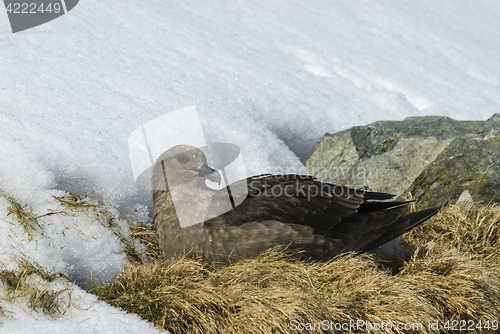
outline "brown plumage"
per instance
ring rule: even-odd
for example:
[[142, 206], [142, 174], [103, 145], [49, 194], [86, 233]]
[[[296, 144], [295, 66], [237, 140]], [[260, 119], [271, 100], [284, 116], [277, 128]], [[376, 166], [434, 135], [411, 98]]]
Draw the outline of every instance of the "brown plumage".
[[[243, 201], [233, 209], [226, 212], [221, 207], [227, 206], [227, 192], [210, 190], [205, 184], [206, 179], [220, 182], [220, 177], [216, 171], [208, 167], [204, 153], [199, 149], [185, 145], [178, 145], [163, 153], [157, 160], [153, 168], [152, 189], [155, 228], [166, 261], [191, 249], [204, 253], [209, 260], [220, 261], [252, 257], [265, 250], [274, 247], [304, 250], [299, 254], [302, 258], [326, 261], [342, 252], [350, 251], [363, 252], [373, 249], [397, 237], [436, 214], [439, 209], [430, 209], [408, 214], [408, 202], [380, 202], [395, 196], [390, 194], [357, 190], [342, 186], [319, 182], [313, 176], [295, 175], [260, 175], [236, 182], [230, 185], [235, 202], [239, 202], [236, 197], [239, 193], [248, 193]], [[182, 217], [191, 226], [181, 227], [177, 212], [183, 210]]]

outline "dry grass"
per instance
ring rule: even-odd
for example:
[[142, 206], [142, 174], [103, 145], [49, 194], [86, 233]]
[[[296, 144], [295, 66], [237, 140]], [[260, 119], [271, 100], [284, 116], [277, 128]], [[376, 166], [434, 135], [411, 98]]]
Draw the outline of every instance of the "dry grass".
[[55, 318], [65, 313], [66, 309], [71, 305], [71, 293], [69, 288], [57, 290], [42, 288], [37, 284], [30, 282], [32, 275], [36, 275], [44, 281], [51, 282], [59, 278], [67, 279], [63, 274], [47, 271], [41, 266], [35, 263], [32, 263], [22, 257], [17, 259], [19, 264], [20, 272], [4, 270], [0, 270], [0, 280], [4, 285], [6, 291], [4, 299], [8, 301], [13, 302], [20, 298], [27, 298], [27, 304], [30, 309], [34, 311], [41, 311], [50, 317]]
[[10, 203], [10, 207], [8, 209], [9, 215], [13, 214], [19, 224], [23, 227], [24, 231], [28, 234], [30, 241], [33, 237], [33, 232], [36, 231], [43, 233], [43, 229], [39, 221], [42, 216], [37, 216], [33, 214], [32, 210], [26, 210], [26, 206], [23, 206], [18, 202], [12, 198], [7, 196], [4, 196], [9, 203]]
[[140, 242], [146, 246], [146, 255], [154, 261], [161, 260], [163, 255], [156, 236], [154, 230], [152, 230], [152, 226], [146, 226], [130, 225], [131, 235], [132, 237], [142, 241]]
[[[467, 320], [467, 326], [473, 322], [500, 321], [500, 295], [499, 240], [500, 208], [496, 206], [473, 208], [448, 206], [430, 221], [408, 234], [405, 239], [404, 251], [399, 254], [387, 254], [382, 258], [372, 254], [357, 256], [345, 254], [327, 263], [309, 262], [294, 260], [290, 253], [270, 250], [253, 259], [239, 261], [226, 265], [215, 265], [196, 253], [191, 252], [168, 264], [163, 263], [154, 232], [140, 227], [133, 228], [132, 233], [147, 246], [149, 255], [157, 262], [154, 266], [133, 264], [127, 267], [115, 281], [91, 291], [112, 305], [137, 314], [161, 328], [169, 329], [173, 333], [288, 333], [299, 332], [318, 333], [330, 326], [363, 320], [372, 324], [390, 323], [393, 328], [385, 333], [442, 333], [451, 332], [441, 327], [439, 332], [428, 328], [429, 322], [439, 320], [442, 326], [449, 320]], [[360, 326], [360, 331], [346, 329], [334, 331], [349, 333], [362, 332], [373, 333], [381, 331]], [[415, 324], [414, 330], [397, 330], [397, 324]], [[312, 326], [310, 331], [297, 331], [298, 322]], [[496, 332], [483, 328], [482, 332]]]
[[69, 209], [69, 212], [60, 212], [63, 214], [69, 214], [73, 215], [76, 213], [80, 213], [84, 212], [88, 215], [90, 212], [95, 217], [98, 222], [112, 232], [125, 246], [125, 253], [130, 262], [140, 263], [142, 262], [140, 253], [134, 246], [131, 241], [124, 237], [115, 221], [115, 215], [109, 212], [105, 206], [103, 201], [94, 200], [89, 193], [77, 195], [69, 193], [63, 196], [53, 196], [61, 205]]
[[[38, 284], [37, 279], [49, 283], [59, 279], [71, 286], [68, 278], [63, 273], [49, 272], [41, 265], [30, 261], [23, 255], [12, 257], [18, 263], [18, 270], [10, 270], [2, 269], [3, 264], [0, 260], [0, 301], [14, 302], [19, 301], [20, 304], [26, 304], [30, 310], [40, 311], [54, 318], [65, 313], [66, 309], [71, 305], [71, 288], [53, 289], [47, 284]], [[142, 263], [141, 254], [134, 246], [131, 238], [122, 236], [124, 231], [116, 224], [115, 215], [104, 206], [102, 201], [95, 201], [86, 194], [77, 196], [72, 194], [60, 197], [54, 197], [66, 208], [61, 211], [53, 211], [37, 216], [28, 205], [23, 205], [13, 198], [3, 195], [0, 190], [0, 196], [4, 197], [10, 204], [7, 213], [15, 218], [13, 225], [20, 225], [31, 241], [37, 234], [43, 236], [45, 223], [41, 218], [52, 215], [67, 215], [74, 216], [83, 213], [90, 217], [94, 217], [98, 222], [115, 234], [125, 247], [125, 253], [131, 263]], [[4, 316], [5, 312], [0, 305], [0, 316]]]
[[440, 214], [430, 221], [412, 231], [405, 239], [409, 242], [414, 242], [433, 241], [450, 246], [464, 252], [472, 254], [481, 258], [490, 263], [500, 264], [500, 206], [496, 205], [473, 207], [469, 207], [465, 205], [451, 205], [444, 208]]

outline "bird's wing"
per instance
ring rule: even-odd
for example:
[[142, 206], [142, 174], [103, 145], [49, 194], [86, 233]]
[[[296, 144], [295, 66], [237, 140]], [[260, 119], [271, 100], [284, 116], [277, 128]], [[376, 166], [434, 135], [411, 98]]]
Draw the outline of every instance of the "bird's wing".
[[[214, 257], [222, 253], [222, 258], [228, 254], [236, 258], [253, 256], [268, 248], [281, 245], [304, 250], [302, 257], [319, 260], [327, 260], [343, 251], [364, 252], [375, 248], [395, 238], [434, 215], [439, 209], [430, 209], [408, 214], [408, 202], [385, 202], [379, 201], [393, 198], [391, 194], [372, 192], [319, 182], [311, 176], [291, 175], [261, 175], [231, 184], [231, 189], [248, 189], [248, 194], [243, 202], [232, 210], [204, 222], [204, 226], [208, 233], [204, 240], [206, 247], [212, 251]], [[219, 192], [213, 198], [213, 205], [217, 206], [220, 201], [227, 200], [227, 192]]]
[[[246, 199], [233, 209], [225, 213], [216, 220], [219, 222], [223, 221], [226, 226], [239, 226], [252, 222], [262, 222], [268, 220], [278, 221], [285, 224], [298, 224], [310, 227], [315, 234], [326, 235], [330, 233], [335, 226], [341, 222], [342, 218], [357, 211], [367, 199], [388, 199], [394, 195], [357, 190], [342, 186], [319, 182], [313, 176], [297, 175], [270, 175], [266, 174], [248, 178], [248, 179], [236, 182], [230, 185], [231, 194], [247, 194]], [[227, 191], [215, 194], [212, 201], [212, 205], [215, 209], [224, 202], [227, 202]], [[239, 202], [237, 197], [234, 202]], [[210, 220], [205, 223], [210, 225]]]

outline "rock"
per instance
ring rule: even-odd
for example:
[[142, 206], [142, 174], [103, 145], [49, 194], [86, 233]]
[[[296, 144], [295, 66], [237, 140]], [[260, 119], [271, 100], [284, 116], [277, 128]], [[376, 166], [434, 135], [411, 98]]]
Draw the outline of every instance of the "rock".
[[500, 113], [495, 113], [495, 114], [491, 116], [488, 120], [489, 121], [493, 121], [500, 122]]
[[459, 197], [456, 202], [456, 204], [460, 204], [463, 203], [466, 207], [470, 207], [474, 206], [474, 203], [472, 198], [468, 190], [465, 190]]
[[500, 202], [500, 112], [486, 121], [459, 121], [444, 117], [410, 117], [402, 121], [379, 121], [366, 126], [359, 126], [334, 134], [326, 134], [315, 146], [306, 162], [306, 166], [310, 172], [321, 180], [357, 188], [368, 186], [372, 191], [388, 192], [403, 196], [411, 196], [419, 199], [424, 206], [439, 206], [448, 201], [455, 202], [464, 191], [468, 191], [474, 203]]

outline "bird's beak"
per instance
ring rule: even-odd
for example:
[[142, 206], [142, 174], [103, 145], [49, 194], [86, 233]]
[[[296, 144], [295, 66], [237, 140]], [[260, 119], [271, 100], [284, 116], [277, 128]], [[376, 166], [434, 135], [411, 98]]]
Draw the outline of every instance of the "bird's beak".
[[221, 177], [219, 173], [215, 170], [210, 167], [206, 164], [203, 164], [201, 168], [198, 171], [199, 175], [202, 176], [206, 177], [210, 181], [218, 183], [220, 186], [221, 181]]

